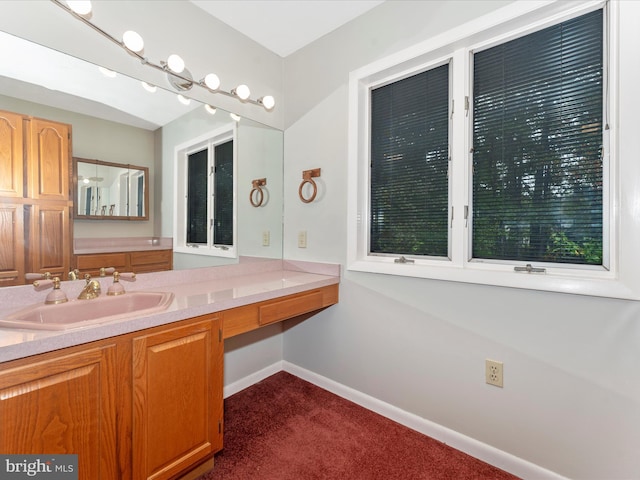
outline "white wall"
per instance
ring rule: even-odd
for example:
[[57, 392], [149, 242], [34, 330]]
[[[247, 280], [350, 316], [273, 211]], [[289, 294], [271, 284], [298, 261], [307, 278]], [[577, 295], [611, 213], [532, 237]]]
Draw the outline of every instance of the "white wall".
[[[284, 334], [284, 360], [559, 474], [580, 479], [640, 479], [640, 303], [618, 300], [344, 271], [339, 304], [303, 322], [290, 324]], [[501, 7], [510, 2], [450, 1], [410, 2], [390, 1], [285, 59], [284, 88], [287, 93], [285, 151], [285, 258], [346, 263], [348, 72]], [[637, 155], [639, 151], [637, 87], [640, 77], [637, 47], [640, 43], [640, 2], [622, 1], [621, 12], [620, 93], [620, 155]], [[308, 206], [296, 199], [301, 170], [322, 167], [322, 197]], [[504, 361], [505, 388], [501, 389], [484, 384], [484, 360], [488, 358]], [[627, 205], [637, 205], [640, 187], [623, 194]], [[297, 231], [308, 231], [308, 248], [296, 248]]]

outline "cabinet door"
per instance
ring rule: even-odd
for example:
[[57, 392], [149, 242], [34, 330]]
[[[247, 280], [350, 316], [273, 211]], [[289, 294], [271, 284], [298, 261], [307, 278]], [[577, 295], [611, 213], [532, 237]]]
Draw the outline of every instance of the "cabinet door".
[[148, 479], [167, 479], [209, 458], [222, 447], [222, 375], [223, 349], [220, 320], [213, 319], [138, 337], [133, 340], [133, 480]]
[[0, 111], [0, 197], [23, 197], [23, 118], [21, 115], [4, 111]]
[[25, 271], [24, 256], [24, 225], [23, 221], [24, 205], [20, 204], [12, 204], [0, 203], [0, 249], [0, 286], [7, 286], [24, 284], [24, 275]]
[[30, 122], [29, 161], [29, 197], [34, 199], [49, 200], [70, 200], [70, 150], [69, 150], [71, 130], [69, 125], [36, 118], [32, 118]]
[[116, 459], [115, 364], [115, 345], [102, 347], [93, 347], [83, 351], [33, 363], [21, 363], [19, 367], [4, 366], [0, 372], [0, 450], [4, 454], [78, 454], [79, 478], [83, 480], [109, 480], [118, 478]]
[[71, 253], [72, 249], [71, 242], [70, 207], [66, 204], [59, 204], [55, 202], [47, 202], [46, 204], [34, 205], [29, 205], [28, 251], [29, 271], [33, 273], [40, 273], [49, 272], [53, 275], [64, 279], [70, 270]]

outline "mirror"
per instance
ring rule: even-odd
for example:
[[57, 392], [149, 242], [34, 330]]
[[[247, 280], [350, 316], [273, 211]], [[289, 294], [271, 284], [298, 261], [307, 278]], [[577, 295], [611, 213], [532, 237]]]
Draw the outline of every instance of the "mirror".
[[[81, 212], [82, 191], [77, 189], [73, 227], [75, 239], [138, 237], [153, 238], [174, 238], [175, 159], [177, 146], [205, 134], [233, 125], [236, 131], [237, 167], [235, 199], [237, 203], [237, 256], [229, 258], [174, 252], [174, 269], [204, 267], [236, 263], [241, 256], [282, 258], [283, 170], [283, 132], [247, 118], [232, 119], [229, 111], [205, 109], [205, 104], [191, 100], [188, 106], [178, 101], [176, 92], [167, 85], [158, 87], [155, 93], [148, 93], [138, 80], [118, 74], [115, 78], [107, 77], [98, 71], [98, 66], [0, 31], [0, 109], [71, 124], [72, 128], [72, 155], [91, 165], [107, 164], [136, 165], [136, 169], [145, 173], [143, 212], [132, 216], [109, 214], [110, 207], [116, 203], [111, 198]], [[255, 178], [267, 178], [266, 203], [257, 209], [249, 201]], [[93, 171], [77, 175], [107, 179], [107, 174]], [[270, 242], [263, 242], [266, 231]]]
[[149, 191], [148, 186], [149, 171], [147, 167], [121, 164], [73, 157], [74, 212], [74, 218], [79, 219], [110, 220], [148, 220]]

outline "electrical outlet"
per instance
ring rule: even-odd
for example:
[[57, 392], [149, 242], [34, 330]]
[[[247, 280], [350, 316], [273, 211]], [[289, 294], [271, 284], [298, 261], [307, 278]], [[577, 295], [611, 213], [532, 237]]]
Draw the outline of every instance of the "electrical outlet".
[[305, 231], [299, 231], [298, 236], [298, 248], [306, 248], [307, 246], [307, 232]]
[[502, 362], [486, 359], [485, 367], [486, 383], [492, 385], [503, 388], [503, 364]]
[[262, 246], [269, 246], [270, 244], [270, 231], [268, 230], [266, 230], [262, 232]]

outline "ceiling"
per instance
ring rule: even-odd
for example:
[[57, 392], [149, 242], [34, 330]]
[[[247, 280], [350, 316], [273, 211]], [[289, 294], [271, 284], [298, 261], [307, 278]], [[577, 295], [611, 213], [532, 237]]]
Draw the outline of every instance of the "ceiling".
[[384, 2], [384, 0], [190, 0], [193, 4], [282, 57], [285, 57]]

